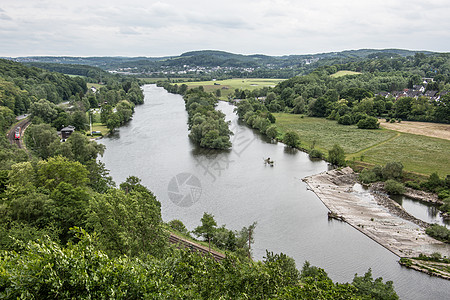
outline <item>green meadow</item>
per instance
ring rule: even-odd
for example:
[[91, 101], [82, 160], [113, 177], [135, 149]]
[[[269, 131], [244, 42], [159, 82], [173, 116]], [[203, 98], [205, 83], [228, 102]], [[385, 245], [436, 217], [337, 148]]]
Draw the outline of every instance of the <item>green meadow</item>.
[[233, 95], [235, 90], [235, 89], [248, 90], [260, 89], [266, 87], [275, 87], [277, 84], [286, 79], [277, 79], [255, 78], [246, 79], [238, 78], [221, 80], [211, 81], [201, 81], [183, 82], [190, 88], [194, 88], [202, 85], [206, 92], [214, 92], [217, 90], [221, 90], [221, 99], [227, 99], [229, 95]]
[[343, 71], [339, 71], [331, 75], [330, 76], [334, 78], [336, 78], [348, 75], [356, 75], [361, 74], [360, 72], [356, 72], [352, 71], [342, 70]]
[[450, 141], [442, 139], [418, 135], [403, 133], [386, 129], [368, 130], [359, 129], [355, 126], [340, 125], [335, 121], [319, 118], [303, 117], [291, 114], [278, 113], [274, 114], [277, 119], [276, 123], [281, 133], [291, 130], [295, 131], [299, 134], [303, 148], [309, 149], [313, 146], [325, 153], [335, 144], [340, 145], [345, 151], [347, 160], [363, 161], [365, 163], [382, 165], [392, 161], [400, 161], [404, 165], [405, 170], [427, 175], [436, 172], [442, 177], [450, 173]]

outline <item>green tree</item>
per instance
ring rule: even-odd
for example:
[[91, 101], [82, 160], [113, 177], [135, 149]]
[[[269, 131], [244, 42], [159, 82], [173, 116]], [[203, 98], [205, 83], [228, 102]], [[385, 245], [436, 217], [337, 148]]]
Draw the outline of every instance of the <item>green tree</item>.
[[398, 118], [407, 119], [411, 111], [413, 102], [413, 98], [409, 97], [402, 97], [395, 102], [394, 107], [395, 113], [395, 117]]
[[161, 257], [165, 254], [167, 245], [168, 238], [163, 229], [159, 202], [153, 194], [136, 190], [132, 190], [127, 193], [125, 191], [116, 189], [110, 189], [104, 194], [96, 194], [93, 198], [90, 203], [88, 222], [89, 226], [93, 228], [98, 235], [102, 249], [115, 256], [125, 254], [129, 256], [137, 256], [149, 254], [157, 257]]
[[108, 129], [112, 132], [118, 127], [120, 126], [120, 117], [115, 113], [113, 113], [109, 115], [107, 120], [106, 121], [106, 125]]
[[327, 102], [325, 98], [326, 97], [320, 97], [315, 100], [311, 101], [309, 105], [309, 112], [310, 116], [317, 117], [324, 117], [328, 114], [326, 114], [327, 110]]
[[7, 128], [14, 122], [15, 118], [14, 112], [10, 109], [9, 108], [4, 106], [0, 106], [0, 129], [2, 132], [6, 131]]
[[387, 300], [394, 300], [399, 299], [398, 295], [395, 292], [392, 281], [388, 281], [384, 284], [381, 277], [374, 280], [373, 281], [371, 268], [364, 275], [360, 277], [355, 274], [352, 284], [357, 288], [357, 293], [361, 296], [368, 296], [372, 299]]
[[294, 148], [298, 147], [300, 144], [300, 138], [298, 134], [296, 132], [292, 131], [289, 131], [284, 134], [283, 141], [287, 146]]
[[60, 182], [53, 190], [50, 197], [53, 201], [52, 219], [61, 231], [60, 235], [60, 239], [63, 244], [67, 242], [72, 236], [69, 231], [69, 229], [75, 226], [84, 226], [86, 220], [87, 210], [90, 199], [90, 195], [84, 187], [75, 187], [71, 184], [66, 182]]
[[78, 132], [74, 132], [63, 144], [59, 153], [68, 158], [79, 162], [85, 164], [90, 161], [96, 159], [98, 155], [103, 155], [105, 148], [105, 146], [89, 140], [86, 136]]
[[242, 254], [244, 254], [247, 256], [251, 259], [252, 254], [251, 250], [251, 246], [254, 242], [254, 233], [255, 227], [256, 229], [257, 222], [253, 222], [250, 226], [246, 227], [243, 227], [238, 233], [236, 244], [239, 249], [240, 249]]
[[382, 176], [385, 180], [392, 179], [401, 179], [403, 172], [403, 166], [401, 162], [388, 162], [382, 169]]
[[88, 182], [88, 172], [85, 166], [84, 166], [79, 162], [70, 161], [66, 158], [61, 156], [55, 156], [57, 157], [52, 157], [45, 161], [38, 162], [37, 171], [37, 179], [39, 184], [44, 187], [48, 189], [52, 190], [58, 186], [62, 181], [75, 187], [81, 187], [85, 186]]
[[25, 135], [25, 140], [27, 147], [37, 154], [40, 158], [46, 159], [54, 154], [59, 149], [60, 145], [59, 137], [55, 129], [48, 124], [40, 124], [38, 125], [30, 125], [27, 129]]
[[437, 122], [450, 123], [450, 93], [448, 93], [440, 98], [440, 99], [436, 104], [436, 109], [434, 115], [434, 117]]
[[331, 164], [339, 166], [345, 166], [346, 164], [345, 157], [345, 153], [343, 149], [343, 148], [336, 144], [332, 147], [332, 149], [328, 151], [328, 160]]
[[214, 216], [205, 212], [202, 217], [201, 220], [202, 225], [199, 226], [194, 229], [193, 233], [198, 236], [203, 238], [208, 241], [209, 247], [209, 252], [211, 249], [211, 239], [213, 238], [214, 234], [217, 229], [217, 224], [215, 220], [214, 221]]
[[168, 224], [170, 228], [181, 233], [185, 235], [190, 236], [189, 232], [183, 223], [183, 222], [177, 219], [173, 219], [175, 220], [171, 220]]
[[89, 123], [86, 116], [86, 113], [83, 111], [78, 110], [71, 114], [69, 119], [70, 125], [74, 126], [76, 129], [82, 131], [87, 129], [88, 127], [88, 123]]
[[267, 128], [265, 133], [269, 138], [274, 139], [279, 135], [278, 130], [276, 125], [271, 125], [268, 127]]
[[41, 118], [44, 122], [49, 123], [50, 123], [57, 118], [58, 114], [57, 106], [49, 101], [44, 99], [42, 99], [37, 102], [31, 104], [30, 108], [30, 112], [33, 120], [36, 116], [37, 117]]

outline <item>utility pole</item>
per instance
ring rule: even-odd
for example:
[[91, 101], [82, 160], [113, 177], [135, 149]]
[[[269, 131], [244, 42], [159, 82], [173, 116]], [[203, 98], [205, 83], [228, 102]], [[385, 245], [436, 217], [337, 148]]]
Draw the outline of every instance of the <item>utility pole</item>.
[[249, 229], [248, 242], [248, 256], [250, 260], [251, 258], [251, 239], [252, 229], [250, 225]]

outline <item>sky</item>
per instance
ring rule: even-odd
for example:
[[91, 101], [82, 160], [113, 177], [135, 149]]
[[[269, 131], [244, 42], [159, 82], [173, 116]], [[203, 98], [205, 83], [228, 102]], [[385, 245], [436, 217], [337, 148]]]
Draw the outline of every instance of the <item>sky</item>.
[[412, 50], [426, 50], [440, 52], [450, 52], [450, 3], [446, 0], [288, 0], [229, 0], [223, 1], [189, 0], [167, 0], [161, 1], [143, 0], [2, 0], [0, 4], [0, 57], [36, 56], [137, 56], [156, 57], [176, 55], [195, 50], [219, 50], [242, 54], [288, 55], [295, 54], [312, 54], [345, 50], [398, 48]]

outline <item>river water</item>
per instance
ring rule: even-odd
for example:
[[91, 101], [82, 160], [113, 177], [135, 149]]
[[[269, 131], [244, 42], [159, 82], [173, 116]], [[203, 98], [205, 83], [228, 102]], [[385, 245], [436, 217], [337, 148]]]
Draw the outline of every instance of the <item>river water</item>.
[[[234, 107], [222, 101], [218, 106], [231, 122], [233, 148], [229, 151], [210, 151], [198, 148], [188, 139], [187, 117], [182, 96], [170, 94], [154, 85], [145, 85], [144, 89], [145, 103], [137, 107], [132, 121], [119, 129], [117, 133], [100, 141], [108, 147], [102, 159], [116, 183], [122, 182], [130, 175], [138, 176], [142, 181], [157, 197], [161, 204], [163, 220], [180, 219], [190, 231], [200, 224], [200, 220], [204, 212], [212, 213], [218, 223], [236, 231], [257, 221], [252, 248], [254, 258], [259, 260], [263, 258], [267, 250], [277, 253], [282, 252], [294, 258], [300, 269], [306, 259], [313, 265], [323, 268], [333, 280], [340, 282], [352, 281], [354, 274], [362, 275], [371, 267], [374, 278], [383, 277], [384, 281], [392, 280], [397, 292], [402, 299], [450, 299], [450, 282], [401, 267], [397, 262], [399, 258], [349, 225], [338, 221], [328, 221], [327, 210], [315, 194], [308, 190], [301, 178], [328, 170], [324, 161], [311, 161], [305, 153], [287, 148], [281, 143], [273, 144], [251, 129], [240, 123], [233, 111]], [[269, 157], [275, 162], [273, 167], [264, 164], [263, 159]]]

